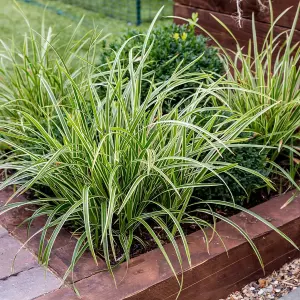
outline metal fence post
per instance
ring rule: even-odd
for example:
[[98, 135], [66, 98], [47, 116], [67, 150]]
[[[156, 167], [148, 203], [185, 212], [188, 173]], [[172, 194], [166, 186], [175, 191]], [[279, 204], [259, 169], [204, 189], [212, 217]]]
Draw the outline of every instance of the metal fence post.
[[139, 25], [141, 24], [141, 0], [136, 0], [136, 12], [137, 16], [136, 20], [136, 24]]

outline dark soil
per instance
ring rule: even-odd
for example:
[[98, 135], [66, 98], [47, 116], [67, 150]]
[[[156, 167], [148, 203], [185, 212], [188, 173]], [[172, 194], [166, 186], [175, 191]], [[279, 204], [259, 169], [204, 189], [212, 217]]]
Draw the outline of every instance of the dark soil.
[[[264, 187], [260, 189], [253, 191], [248, 200], [249, 201], [244, 202], [243, 207], [249, 209], [268, 200], [272, 197], [279, 194], [287, 192], [291, 187], [290, 183], [285, 179], [279, 176], [273, 176], [272, 181], [278, 190], [276, 191]], [[135, 233], [139, 238], [143, 241], [144, 245], [138, 242], [134, 242], [131, 248], [130, 255], [132, 258], [157, 248], [157, 244], [152, 237], [143, 227], [139, 227]], [[225, 217], [230, 217], [238, 213], [240, 210], [221, 206], [212, 207], [212, 209], [219, 214]], [[169, 242], [169, 241], [164, 231], [154, 222], [149, 222], [150, 225], [162, 244], [163, 245]], [[183, 231], [187, 235], [200, 230], [197, 224], [182, 224]], [[113, 265], [121, 262], [124, 258], [120, 245], [116, 245], [116, 250], [117, 262], [115, 262], [112, 256], [111, 263]], [[214, 219], [210, 215], [197, 213], [196, 217], [212, 224]], [[32, 199], [36, 197], [36, 192], [32, 190], [26, 192], [26, 196], [28, 199]], [[46, 188], [38, 186], [37, 189], [51, 196], [51, 192]], [[9, 171], [5, 173], [2, 171], [0, 175], [3, 179], [8, 174], [10, 175], [14, 173]], [[75, 228], [71, 226], [66, 226], [70, 232], [74, 232]], [[102, 256], [100, 251], [99, 256]]]

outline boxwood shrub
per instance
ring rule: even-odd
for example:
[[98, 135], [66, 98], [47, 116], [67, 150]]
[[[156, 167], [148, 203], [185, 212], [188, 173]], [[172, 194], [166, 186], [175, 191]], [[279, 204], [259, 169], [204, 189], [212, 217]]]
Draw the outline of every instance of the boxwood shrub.
[[[190, 74], [202, 72], [210, 73], [213, 77], [223, 73], [223, 67], [221, 59], [219, 58], [217, 49], [208, 45], [208, 38], [201, 35], [196, 35], [192, 24], [177, 25], [175, 24], [158, 27], [152, 31], [152, 35], [149, 41], [150, 45], [153, 41], [153, 46], [147, 60], [147, 64], [143, 72], [149, 72], [149, 81], [144, 81], [142, 87], [142, 96], [147, 97], [144, 91], [148, 91], [149, 83], [153, 79], [154, 84], [166, 81], [170, 78], [174, 71], [178, 66], [182, 68], [197, 59], [199, 60], [187, 70]], [[108, 45], [104, 42], [104, 49], [100, 56], [100, 60], [102, 65], [113, 61], [115, 57], [115, 52], [119, 50], [126, 40], [130, 39], [122, 53], [123, 66], [128, 66], [129, 52], [134, 49], [133, 53], [137, 61], [139, 60], [139, 53], [146, 37], [142, 32], [135, 30], [130, 30], [117, 40]], [[164, 107], [168, 111], [170, 107], [179, 102], [182, 98], [193, 94], [195, 87], [199, 85], [190, 83], [182, 86], [188, 90], [178, 93], [174, 93], [174, 97], [171, 103], [165, 103]]]
[[[249, 206], [248, 202], [251, 200], [251, 206], [255, 204], [251, 198], [251, 194], [265, 185], [264, 181], [257, 176], [241, 170], [239, 169], [233, 169], [226, 173], [222, 173], [220, 176], [229, 187], [236, 204], [244, 206]], [[251, 169], [256, 171], [263, 175], [268, 177], [269, 173], [267, 166], [267, 156], [266, 152], [261, 152], [261, 148], [243, 147], [241, 148], [231, 148], [232, 152], [226, 150], [223, 154], [222, 160], [231, 163], [235, 163], [243, 167]], [[219, 178], [216, 177], [210, 180], [211, 183], [220, 183], [223, 185], [211, 187], [201, 191], [202, 194], [199, 194], [199, 191], [195, 191], [195, 196], [206, 200], [211, 199], [221, 200], [232, 202], [232, 197], [228, 189]]]
[[[233, 197], [236, 204], [248, 207], [254, 206], [257, 202], [251, 197], [257, 190], [266, 186], [264, 181], [262, 179], [255, 175], [237, 168], [233, 168], [226, 173], [225, 172], [215, 177], [208, 180], [208, 183], [217, 183], [221, 185], [217, 186], [214, 186], [203, 189], [195, 189], [194, 194], [195, 197], [205, 200], [213, 199], [231, 202]], [[241, 146], [231, 147], [230, 151], [226, 149], [222, 154], [219, 161], [235, 164], [248, 169], [254, 170], [264, 176], [269, 177], [270, 171], [268, 161], [268, 151], [259, 145], [259, 141], [254, 137], [254, 133], [250, 132], [244, 132], [240, 134], [241, 144], [247, 143], [247, 147]], [[204, 123], [209, 119], [214, 117], [211, 112], [200, 113], [197, 120]], [[227, 112], [222, 112], [216, 122], [221, 125], [223, 119], [232, 115]], [[230, 187], [230, 192], [224, 183], [224, 182]], [[222, 127], [225, 129], [229, 124]], [[201, 156], [198, 160], [202, 160]]]

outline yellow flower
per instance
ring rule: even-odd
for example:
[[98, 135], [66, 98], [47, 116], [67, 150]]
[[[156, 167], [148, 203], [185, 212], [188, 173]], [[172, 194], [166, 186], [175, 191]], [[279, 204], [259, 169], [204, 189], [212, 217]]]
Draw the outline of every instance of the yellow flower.
[[178, 40], [180, 36], [179, 37], [179, 33], [175, 33], [173, 36], [174, 39], [177, 40]]
[[184, 31], [181, 37], [184, 42], [187, 38], [187, 33], [185, 32]]

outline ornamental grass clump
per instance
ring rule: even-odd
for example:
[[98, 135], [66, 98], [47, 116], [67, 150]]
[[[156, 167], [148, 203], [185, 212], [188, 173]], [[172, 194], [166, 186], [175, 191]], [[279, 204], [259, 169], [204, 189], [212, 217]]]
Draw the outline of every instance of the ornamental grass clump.
[[[271, 224], [252, 212], [230, 202], [217, 201], [213, 199], [203, 201], [200, 197], [192, 199], [193, 191], [221, 184], [209, 182], [211, 178], [218, 177], [230, 192], [230, 187], [219, 176], [235, 168], [240, 169], [260, 177], [268, 186], [273, 187], [269, 180], [257, 172], [220, 159], [223, 152], [244, 141], [239, 136], [254, 120], [267, 111], [261, 111], [254, 115], [252, 109], [238, 119], [221, 115], [225, 107], [202, 108], [198, 105], [206, 99], [222, 97], [221, 89], [234, 87], [222, 80], [209, 84], [209, 74], [197, 73], [192, 75], [185, 73], [193, 63], [175, 70], [168, 80], [148, 87], [146, 99], [141, 97], [144, 66], [153, 44], [148, 42], [155, 19], [146, 36], [137, 65], [132, 49], [128, 55], [128, 65], [123, 66], [120, 58], [127, 41], [116, 54], [109, 71], [99, 73], [93, 62], [95, 55], [94, 46], [98, 40], [94, 38], [87, 57], [82, 57], [77, 52], [77, 59], [80, 64], [77, 77], [70, 71], [64, 58], [56, 52], [56, 65], [65, 93], [57, 93], [51, 75], [53, 70], [36, 73], [34, 80], [48, 105], [46, 110], [38, 101], [36, 107], [43, 110], [46, 120], [41, 120], [25, 105], [15, 105], [15, 115], [11, 120], [9, 116], [1, 117], [0, 126], [1, 141], [9, 145], [12, 149], [7, 159], [3, 159], [0, 166], [2, 170], [13, 170], [12, 174], [0, 184], [0, 190], [12, 185], [17, 186], [14, 196], [19, 195], [31, 189], [36, 189], [35, 198], [25, 203], [9, 203], [0, 209], [2, 214], [12, 209], [30, 204], [38, 206], [29, 221], [44, 215], [48, 219], [41, 231], [39, 261], [47, 267], [54, 243], [61, 229], [66, 227], [78, 236], [72, 262], [66, 276], [70, 273], [85, 250], [89, 250], [94, 258], [101, 256], [112, 274], [115, 265], [130, 259], [132, 247], [137, 244], [147, 245], [140, 234], [146, 232], [160, 249], [181, 286], [182, 282], [163, 246], [164, 242], [171, 242], [180, 265], [184, 255], [179, 250], [176, 239], [182, 240], [187, 260], [191, 266], [189, 248], [183, 228], [185, 224], [196, 224], [199, 228], [210, 227], [215, 231], [215, 227], [197, 216], [199, 212], [227, 222], [239, 231], [249, 242], [263, 266], [263, 262], [255, 245], [243, 229], [228, 219], [212, 210], [213, 205], [221, 205], [243, 210], [269, 226], [294, 245], [292, 241]], [[185, 98], [167, 114], [163, 114], [163, 104], [174, 96], [183, 83], [199, 83], [193, 96]], [[199, 123], [197, 115], [207, 109], [215, 113], [207, 120]], [[105, 88], [106, 94], [101, 98], [98, 93], [99, 84]], [[220, 116], [224, 119], [224, 126], [216, 123]], [[53, 229], [47, 242], [45, 238], [49, 228]], [[157, 226], [164, 235], [163, 240], [155, 229]], [[30, 102], [32, 95], [28, 94], [25, 99], [24, 103]], [[211, 240], [206, 236], [207, 249]], [[177, 108], [186, 102], [182, 111]]]
[[[6, 120], [8, 127], [10, 122], [17, 122], [22, 120], [19, 109], [30, 114], [36, 120], [50, 132], [54, 132], [57, 138], [62, 137], [55, 126], [51, 126], [51, 119], [58, 116], [50, 99], [49, 94], [46, 88], [42, 88], [44, 80], [51, 88], [52, 95], [60, 100], [59, 105], [62, 105], [67, 111], [71, 108], [73, 103], [67, 101], [71, 99], [67, 95], [71, 81], [77, 82], [81, 82], [86, 71], [81, 68], [90, 68], [95, 62], [91, 53], [95, 51], [100, 42], [107, 37], [93, 30], [89, 31], [83, 36], [78, 37], [78, 32], [83, 20], [78, 24], [69, 40], [64, 42], [66, 44], [59, 43], [60, 35], [52, 32], [50, 27], [47, 31], [42, 20], [41, 33], [36, 32], [30, 25], [27, 19], [25, 18], [28, 28], [24, 35], [23, 42], [9, 41], [0, 40], [0, 71], [1, 77], [0, 86], [1, 90], [0, 97], [0, 117]], [[28, 143], [33, 136], [29, 130], [25, 130], [28, 136], [23, 142]], [[80, 61], [81, 58], [89, 61], [90, 65], [83, 65]], [[68, 71], [69, 80], [63, 69]]]
[[[248, 48], [241, 46], [238, 40], [226, 25], [222, 21], [215, 17], [216, 21], [226, 29], [236, 44], [236, 50], [232, 51], [224, 48], [213, 35], [198, 24], [196, 26], [207, 33], [218, 46], [222, 55], [228, 80], [239, 84], [241, 89], [224, 90], [224, 95], [216, 106], [221, 103], [229, 108], [231, 112], [239, 117], [252, 110], [254, 116], [256, 111], [268, 108], [266, 113], [262, 114], [249, 125], [249, 130], [255, 134], [257, 143], [263, 145], [268, 151], [269, 163], [278, 170], [292, 182], [294, 186], [298, 187], [294, 179], [299, 173], [300, 151], [300, 138], [299, 134], [300, 122], [300, 47], [295, 32], [299, 16], [300, 4], [295, 11], [295, 16], [291, 28], [278, 34], [275, 33], [275, 26], [280, 19], [290, 8], [286, 9], [275, 19], [273, 14], [272, 1], [269, 1], [270, 27], [261, 46], [257, 39], [254, 15], [252, 21], [252, 39], [249, 43]], [[278, 165], [278, 161], [283, 162], [283, 166]]]
[[[189, 65], [189, 69], [185, 69], [187, 74], [200, 73], [204, 72], [213, 75], [210, 77], [219, 78], [224, 72], [224, 68], [218, 54], [218, 49], [208, 45], [208, 38], [201, 35], [195, 35], [194, 24], [197, 20], [197, 14], [193, 14], [189, 24], [179, 25], [174, 24], [161, 26], [157, 25], [152, 31], [148, 41], [153, 44], [144, 66], [144, 77], [142, 83], [142, 96], [144, 99], [151, 83], [159, 83], [169, 79], [177, 68], [181, 68]], [[106, 69], [110, 66], [109, 62], [114, 58], [115, 54], [124, 44], [127, 41], [125, 46], [121, 54], [122, 65], [128, 65], [129, 56], [129, 52], [132, 52], [138, 64], [139, 58], [139, 54], [144, 43], [145, 39], [145, 32], [136, 30], [131, 30], [108, 45], [104, 42], [104, 47], [100, 54], [100, 60], [103, 63], [102, 68]], [[197, 87], [197, 83], [189, 82], [180, 87], [169, 101], [164, 101], [164, 110], [169, 111], [183, 98], [185, 98], [193, 94]]]

